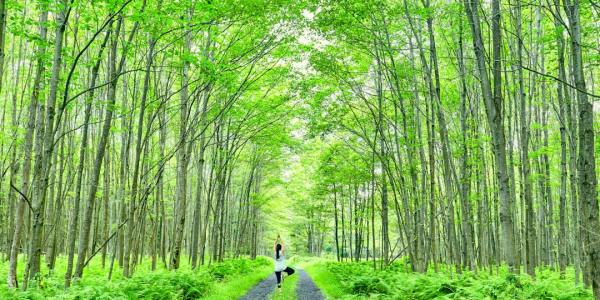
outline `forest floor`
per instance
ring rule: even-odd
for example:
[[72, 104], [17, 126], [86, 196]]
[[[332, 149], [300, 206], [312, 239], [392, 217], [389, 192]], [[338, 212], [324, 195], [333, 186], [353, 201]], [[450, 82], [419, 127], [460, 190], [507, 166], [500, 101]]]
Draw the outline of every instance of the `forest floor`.
[[[258, 257], [255, 261], [247, 258], [225, 260], [224, 262], [201, 266], [195, 270], [191, 269], [186, 259], [182, 259], [182, 264], [177, 273], [167, 269], [160, 263], [156, 270], [152, 270], [149, 258], [139, 264], [132, 278], [124, 278], [120, 268], [116, 265], [111, 280], [107, 278], [109, 270], [108, 264], [103, 268], [100, 259], [93, 259], [86, 271], [82, 279], [75, 283], [68, 289], [64, 289], [64, 276], [67, 260], [61, 256], [57, 261], [57, 266], [53, 272], [49, 272], [43, 263], [43, 275], [38, 282], [30, 282], [30, 287], [26, 292], [19, 289], [9, 289], [6, 284], [0, 285], [0, 299], [61, 300], [77, 300], [100, 299], [122, 300], [137, 299], [163, 300], [198, 299], [223, 300], [238, 299], [258, 283], [273, 274], [273, 264], [271, 259], [264, 257]], [[8, 270], [8, 262], [0, 261], [0, 278], [6, 278]], [[25, 261], [19, 261], [18, 275], [22, 274]]]
[[299, 300], [319, 300], [324, 299], [323, 295], [319, 288], [315, 284], [310, 276], [301, 268], [298, 272], [298, 276], [297, 295]]
[[245, 295], [241, 299], [241, 300], [264, 299], [268, 299], [273, 292], [276, 284], [276, 279], [274, 273], [268, 277], [260, 282], [255, 286]]
[[566, 278], [560, 278], [560, 273], [549, 268], [539, 268], [535, 279], [523, 273], [519, 275], [509, 273], [505, 267], [495, 267], [491, 270], [483, 269], [476, 272], [465, 271], [461, 274], [457, 274], [453, 269], [440, 265], [438, 272], [430, 271], [426, 273], [420, 273], [412, 272], [409, 265], [403, 262], [396, 262], [384, 269], [373, 269], [372, 261], [366, 262], [336, 262], [332, 260], [317, 259], [304, 263], [304, 268], [327, 299], [384, 299], [413, 300], [448, 299], [500, 299], [504, 300], [529, 299], [593, 300], [592, 291], [574, 283], [574, 272], [571, 268], [567, 270]]
[[289, 277], [285, 277], [283, 284], [282, 291], [275, 291], [276, 283], [276, 279], [274, 274], [265, 279], [259, 283], [251, 290], [247, 294], [241, 298], [241, 300], [276, 299], [284, 299], [289, 300], [293, 299], [306, 300], [322, 300], [324, 297], [319, 288], [315, 284], [308, 274], [302, 269], [296, 267], [296, 273]]
[[[590, 290], [574, 283], [574, 270], [569, 268], [564, 279], [555, 269], [539, 268], [535, 279], [525, 274], [518, 275], [509, 273], [505, 267], [497, 267], [459, 274], [447, 266], [439, 265], [439, 272], [415, 273], [404, 260], [400, 260], [383, 269], [373, 269], [373, 261], [351, 262], [337, 262], [329, 257], [291, 257], [289, 263], [297, 272], [285, 278], [281, 290], [277, 292], [272, 259], [267, 257], [258, 257], [255, 261], [247, 258], [233, 259], [201, 266], [192, 271], [185, 258], [180, 269], [176, 272], [166, 269], [161, 263], [153, 272], [149, 260], [144, 260], [137, 268], [133, 278], [124, 278], [116, 265], [111, 281], [107, 277], [109, 264], [103, 267], [100, 259], [92, 260], [82, 279], [65, 291], [63, 284], [67, 259], [60, 257], [54, 272], [49, 272], [45, 267], [39, 282], [31, 283], [27, 291], [9, 289], [4, 285], [0, 285], [0, 299], [65, 300], [110, 299], [122, 300], [135, 299], [169, 300], [194, 299], [226, 300], [237, 299], [301, 300], [342, 299], [397, 299], [401, 300], [460, 299], [529, 299], [592, 300], [593, 296]], [[7, 278], [8, 262], [0, 262], [0, 278]], [[25, 263], [20, 260], [18, 274], [22, 274]]]

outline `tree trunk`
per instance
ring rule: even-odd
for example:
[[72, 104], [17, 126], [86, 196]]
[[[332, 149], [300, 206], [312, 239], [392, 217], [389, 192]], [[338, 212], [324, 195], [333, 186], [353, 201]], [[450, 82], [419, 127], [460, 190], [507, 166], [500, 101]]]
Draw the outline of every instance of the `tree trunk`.
[[600, 237], [595, 233], [600, 232], [599, 210], [597, 196], [597, 183], [595, 163], [594, 134], [594, 116], [593, 107], [588, 98], [582, 60], [580, 19], [579, 14], [579, 0], [564, 0], [570, 27], [573, 68], [579, 112], [579, 143], [578, 166], [580, 199], [582, 214], [583, 241], [587, 258], [585, 261], [590, 274], [590, 278], [595, 298], [600, 300]]
[[69, 287], [72, 275], [73, 265], [75, 250], [75, 244], [79, 223], [78, 223], [80, 211], [81, 193], [83, 178], [84, 165], [86, 158], [88, 144], [89, 126], [92, 111], [95, 88], [101, 61], [102, 54], [109, 40], [110, 32], [107, 32], [98, 53], [96, 62], [91, 71], [90, 92], [86, 98], [85, 102], [84, 121], [83, 130], [79, 152], [79, 160], [76, 173], [74, 207], [72, 213], [72, 219], [69, 225], [67, 243], [67, 252], [68, 254], [67, 267], [65, 275], [65, 287]]
[[[566, 267], [568, 263], [567, 254], [568, 245], [567, 232], [566, 196], [567, 190], [567, 126], [568, 115], [566, 117], [566, 105], [570, 105], [566, 99], [568, 95], [566, 84], [566, 77], [564, 56], [565, 48], [565, 43], [563, 35], [563, 27], [560, 15], [561, 10], [560, 5], [560, 0], [554, 0], [554, 6], [553, 10], [555, 30], [557, 44], [558, 78], [563, 82], [557, 82], [557, 96], [559, 107], [559, 114], [558, 119], [560, 124], [561, 156], [560, 166], [561, 174], [559, 197], [559, 266], [561, 279], [565, 277]], [[580, 263], [576, 259], [575, 264]]]
[[[123, 276], [129, 277], [133, 274], [132, 266], [136, 258], [132, 254], [135, 242], [136, 214], [139, 193], [140, 169], [140, 159], [142, 152], [142, 138], [144, 118], [147, 97], [149, 88], [150, 72], [153, 63], [154, 55], [155, 40], [150, 37], [149, 44], [149, 48], [146, 61], [142, 94], [140, 101], [138, 119], [136, 133], [135, 148], [134, 171], [132, 181], [130, 205], [127, 220], [127, 230], [125, 236], [123, 262]], [[142, 9], [143, 11], [146, 5], [146, 1], [144, 1]], [[138, 24], [137, 20], [134, 27], [137, 28]], [[130, 34], [130, 38], [133, 39], [133, 34]], [[123, 57], [126, 57], [124, 52]]]
[[[43, 56], [46, 50], [45, 46], [47, 31], [46, 23], [48, 17], [48, 13], [44, 6], [40, 6], [39, 30], [40, 38], [40, 42], [37, 51], [37, 55], [36, 70], [31, 100], [29, 108], [29, 121], [25, 138], [23, 171], [21, 196], [29, 197], [29, 182], [34, 133], [34, 129], [41, 130], [36, 124], [41, 122], [37, 119], [41, 118], [41, 108], [39, 96], [41, 91], [42, 76], [45, 69], [44, 65]], [[16, 273], [19, 248], [19, 242], [23, 224], [23, 217], [25, 209], [25, 204], [29, 203], [30, 199], [22, 198], [19, 202], [15, 219], [15, 228], [12, 241], [9, 266], [8, 287], [17, 287]], [[26, 288], [26, 282], [24, 282], [24, 288]]]
[[60, 160], [60, 167], [58, 171], [59, 176], [58, 181], [58, 186], [54, 208], [52, 215], [53, 220], [52, 223], [52, 230], [51, 234], [50, 241], [46, 258], [46, 263], [50, 271], [54, 271], [55, 260], [57, 253], [57, 240], [59, 232], [62, 222], [62, 208], [64, 202], [62, 188], [63, 190], [63, 175], [65, 170], [65, 166], [66, 158], [64, 151], [64, 146], [65, 140], [63, 139], [60, 144], [60, 150], [59, 154]]
[[21, 188], [21, 194], [20, 201], [18, 201], [15, 219], [15, 227], [13, 233], [9, 262], [9, 269], [7, 281], [10, 288], [17, 288], [17, 283], [16, 275], [20, 241], [26, 205], [30, 201], [22, 196], [29, 196], [30, 175], [31, 167], [31, 160], [34, 136], [35, 125], [37, 121], [38, 111], [42, 109], [39, 104], [39, 96], [41, 89], [42, 75], [45, 69], [43, 59], [43, 55], [45, 52], [45, 44], [47, 32], [46, 24], [48, 15], [48, 12], [42, 9], [40, 14], [39, 23], [39, 32], [41, 41], [38, 47], [37, 52], [36, 71], [33, 86], [31, 101], [29, 105], [29, 113], [27, 127], [24, 140], [23, 151], [24, 155]]
[[493, 65], [494, 85], [494, 90], [493, 95], [489, 77], [487, 71], [485, 50], [480, 25], [478, 0], [464, 0], [464, 4], [472, 31], [475, 56], [480, 78], [480, 82], [487, 114], [488, 122], [492, 136], [492, 142], [494, 157], [496, 164], [496, 175], [499, 185], [500, 215], [500, 222], [502, 225], [502, 242], [505, 258], [512, 272], [516, 264], [515, 259], [515, 251], [513, 231], [513, 225], [511, 204], [510, 185], [507, 169], [506, 156], [506, 146], [502, 115], [501, 74], [501, 51], [500, 10], [499, 0], [492, 0], [492, 34], [494, 66]]
[[4, 51], [6, 32], [6, 21], [7, 17], [6, 6], [6, 0], [0, 0], [0, 93], [2, 92], [3, 84], [4, 65], [5, 59], [5, 51]]
[[[179, 134], [177, 156], [176, 194], [177, 210], [177, 218], [174, 225], [174, 240], [170, 262], [170, 269], [179, 269], [181, 251], [186, 217], [187, 201], [187, 175], [188, 157], [187, 144], [188, 114], [188, 74], [189, 62], [184, 60], [182, 75], [182, 88], [180, 94], [180, 117]], [[189, 30], [185, 36], [185, 47], [184, 52], [189, 54], [191, 47], [191, 33]], [[191, 11], [189, 18], [192, 19]]]
[[526, 96], [524, 89], [522, 53], [523, 44], [521, 34], [521, 25], [522, 21], [521, 16], [522, 5], [520, 0], [518, 0], [515, 10], [515, 18], [517, 49], [516, 57], [517, 63], [517, 71], [520, 109], [519, 119], [520, 117], [520, 136], [521, 158], [521, 166], [523, 190], [522, 195], [526, 208], [526, 230], [527, 237], [525, 240], [526, 262], [526, 269], [528, 274], [535, 277], [535, 252], [536, 254], [535, 243], [536, 239], [535, 232], [535, 215], [533, 209], [533, 200], [531, 182], [529, 176], [530, 172], [529, 159], [529, 131], [530, 133], [529, 123], [526, 112], [528, 107]]
[[[74, 278], [81, 278], [86, 260], [86, 255], [89, 244], [90, 231], [96, 198], [96, 194], [100, 177], [100, 171], [103, 165], [105, 152], [109, 137], [112, 120], [113, 111], [115, 110], [116, 88], [109, 88], [109, 92], [107, 96], [108, 100], [106, 107], [105, 117], [102, 129], [98, 150], [94, 163], [88, 196], [86, 203], [86, 207], [79, 237], [78, 258], [74, 274]], [[119, 73], [115, 73], [115, 69], [114, 58], [111, 62], [109, 73], [113, 75], [111, 77], [116, 84], [118, 79]]]

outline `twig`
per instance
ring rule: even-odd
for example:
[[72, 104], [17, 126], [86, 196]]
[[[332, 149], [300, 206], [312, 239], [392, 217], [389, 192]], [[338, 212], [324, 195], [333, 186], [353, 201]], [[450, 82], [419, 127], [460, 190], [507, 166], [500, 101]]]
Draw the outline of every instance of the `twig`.
[[10, 185], [12, 189], [13, 189], [18, 193], [21, 195], [28, 205], [29, 209], [33, 212], [33, 208], [31, 203], [27, 196], [23, 193], [16, 187], [14, 185], [12, 181], [10, 181]]

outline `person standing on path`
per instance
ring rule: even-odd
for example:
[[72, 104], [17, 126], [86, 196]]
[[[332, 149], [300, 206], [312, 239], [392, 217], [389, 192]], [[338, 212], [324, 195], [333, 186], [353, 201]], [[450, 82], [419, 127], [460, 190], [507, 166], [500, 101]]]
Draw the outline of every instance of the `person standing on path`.
[[294, 274], [294, 269], [286, 266], [285, 262], [285, 258], [283, 241], [278, 233], [278, 235], [274, 245], [275, 255], [275, 262], [274, 266], [278, 289], [281, 293], [282, 272], [286, 272], [287, 276]]

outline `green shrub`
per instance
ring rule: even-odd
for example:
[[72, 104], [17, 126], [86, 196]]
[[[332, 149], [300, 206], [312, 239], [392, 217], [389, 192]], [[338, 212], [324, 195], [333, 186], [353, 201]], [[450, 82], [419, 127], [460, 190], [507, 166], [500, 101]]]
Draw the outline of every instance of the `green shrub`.
[[220, 281], [224, 279], [225, 277], [234, 273], [234, 270], [230, 265], [226, 264], [221, 264], [211, 267], [209, 272], [212, 277], [216, 280]]
[[[30, 288], [26, 291], [8, 289], [5, 285], [0, 287], [0, 299], [14, 299], [43, 300], [47, 299], [76, 300], [90, 299], [101, 300], [128, 300], [138, 299], [161, 300], [179, 299], [188, 300], [210, 297], [217, 290], [214, 286], [219, 285], [218, 293], [224, 291], [223, 285], [234, 279], [249, 277], [246, 274], [259, 270], [264, 270], [272, 263], [268, 258], [260, 257], [254, 260], [244, 258], [229, 260], [209, 266], [201, 266], [195, 270], [191, 270], [188, 265], [183, 265], [179, 270], [175, 271], [163, 269], [152, 271], [147, 261], [138, 266], [135, 275], [131, 278], [124, 278], [117, 268], [113, 272], [113, 277], [112, 281], [107, 280], [107, 271], [94, 259], [86, 270], [82, 279], [78, 282], [74, 282], [69, 289], [64, 290], [64, 259], [58, 259], [57, 270], [51, 274], [45, 272], [38, 282], [30, 282]], [[6, 263], [0, 263], [0, 274], [5, 278], [8, 267]]]
[[126, 281], [120, 286], [120, 290], [131, 299], [154, 299], [158, 300], [167, 299], [184, 299], [186, 300], [197, 299], [207, 294], [210, 287], [210, 277], [203, 274], [195, 274], [191, 272], [171, 272], [167, 271], [142, 277], [134, 277], [131, 281]]
[[238, 274], [247, 274], [251, 272], [255, 269], [259, 267], [268, 265], [272, 262], [265, 257], [258, 257], [254, 260], [244, 259], [235, 259], [227, 260], [223, 262], [211, 265], [208, 269], [209, 269], [209, 273], [215, 280], [220, 281], [226, 278], [226, 277]]
[[[318, 276], [319, 280], [328, 280], [328, 284], [321, 284], [336, 293], [336, 297], [349, 299], [380, 296], [391, 299], [501, 299], [538, 299], [583, 300], [594, 299], [591, 291], [582, 287], [573, 285], [573, 274], [571, 269], [566, 279], [561, 279], [558, 272], [541, 268], [535, 280], [525, 274], [521, 275], [511, 274], [504, 268], [495, 269], [496, 274], [490, 274], [488, 270], [481, 270], [477, 273], [465, 271], [462, 275], [451, 271], [449, 267], [440, 266], [440, 272], [414, 273], [404, 261], [400, 261], [391, 265], [385, 269], [373, 269], [373, 262], [347, 262], [341, 263], [329, 261], [313, 263], [320, 265], [326, 270], [328, 276]], [[319, 281], [315, 279], [318, 286]]]
[[356, 279], [352, 284], [352, 294], [362, 295], [379, 294], [389, 294], [390, 290], [389, 286], [385, 284], [385, 282], [380, 278], [369, 276], [363, 276]]

